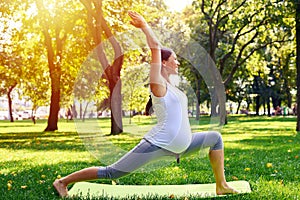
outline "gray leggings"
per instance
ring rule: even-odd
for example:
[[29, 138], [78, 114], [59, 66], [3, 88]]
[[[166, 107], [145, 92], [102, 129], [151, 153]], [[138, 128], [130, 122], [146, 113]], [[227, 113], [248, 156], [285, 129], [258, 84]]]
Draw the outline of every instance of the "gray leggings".
[[223, 149], [223, 141], [221, 136], [219, 132], [211, 131], [206, 132], [200, 132], [192, 134], [192, 140], [190, 145], [182, 154], [177, 154], [152, 144], [144, 139], [140, 140], [142, 141], [130, 151], [126, 154], [123, 157], [113, 164], [105, 167], [99, 167], [98, 174], [98, 178], [103, 179], [116, 179], [126, 175], [130, 173], [148, 163], [159, 159], [163, 159], [166, 156], [171, 156], [179, 159], [179, 156], [184, 156], [208, 147], [212, 150], [218, 150]]

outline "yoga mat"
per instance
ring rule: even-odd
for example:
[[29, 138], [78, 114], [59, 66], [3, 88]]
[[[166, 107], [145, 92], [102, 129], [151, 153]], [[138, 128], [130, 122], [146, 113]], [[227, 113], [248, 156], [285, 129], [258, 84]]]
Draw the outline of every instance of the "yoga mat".
[[[123, 198], [135, 196], [142, 197], [160, 196], [179, 197], [197, 196], [200, 197], [213, 197], [217, 196], [215, 192], [215, 183], [207, 184], [197, 184], [175, 185], [114, 185], [102, 184], [86, 182], [79, 182], [75, 183], [69, 192], [69, 196], [92, 197], [106, 197]], [[249, 183], [246, 181], [240, 180], [242, 181], [236, 181], [228, 182], [229, 185], [233, 187], [241, 193], [250, 193], [251, 189]]]

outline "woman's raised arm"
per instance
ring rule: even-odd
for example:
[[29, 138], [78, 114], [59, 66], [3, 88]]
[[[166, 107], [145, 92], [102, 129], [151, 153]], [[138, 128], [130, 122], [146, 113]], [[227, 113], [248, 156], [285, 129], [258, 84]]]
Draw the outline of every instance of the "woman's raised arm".
[[132, 11], [129, 11], [128, 13], [132, 20], [130, 23], [137, 28], [140, 28], [144, 33], [146, 37], [147, 41], [147, 43], [151, 51], [151, 57], [150, 78], [150, 86], [152, 93], [156, 96], [160, 97], [165, 95], [166, 91], [166, 84], [161, 74], [161, 45], [151, 28], [150, 28], [145, 20], [141, 15], [136, 12]]

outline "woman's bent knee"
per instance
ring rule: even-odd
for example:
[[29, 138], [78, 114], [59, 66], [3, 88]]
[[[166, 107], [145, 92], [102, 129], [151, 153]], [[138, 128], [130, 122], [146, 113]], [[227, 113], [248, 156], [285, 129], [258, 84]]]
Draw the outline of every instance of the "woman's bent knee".
[[211, 135], [214, 139], [215, 143], [211, 148], [210, 150], [218, 150], [223, 149], [223, 141], [222, 136], [219, 132], [215, 131], [214, 131], [210, 133]]

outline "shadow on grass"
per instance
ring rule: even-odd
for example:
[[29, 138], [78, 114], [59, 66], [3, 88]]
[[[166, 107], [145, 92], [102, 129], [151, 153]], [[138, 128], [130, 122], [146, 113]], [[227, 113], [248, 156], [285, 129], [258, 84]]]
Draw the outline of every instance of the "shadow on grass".
[[294, 131], [294, 128], [287, 127], [275, 128], [277, 127], [272, 128], [268, 128], [264, 127], [260, 128], [246, 127], [240, 127], [242, 128], [237, 128], [235, 131], [232, 127], [230, 130], [224, 129], [220, 132], [225, 135], [228, 134], [233, 135], [237, 135], [237, 137], [236, 139], [238, 139], [239, 136], [238, 135], [249, 134], [258, 134], [256, 135], [270, 133], [274, 132], [275, 133], [279, 132], [283, 132], [284, 135], [288, 130], [289, 132]]
[[[90, 140], [85, 141], [84, 142], [76, 132], [46, 132], [38, 133], [34, 132], [32, 133], [5, 133], [1, 134], [0, 139], [0, 148], [10, 149], [17, 150], [34, 150], [43, 151], [53, 150], [57, 151], [61, 150], [64, 151], [64, 150], [68, 151], [69, 150], [81, 152], [86, 150], [85, 142], [90, 142]], [[111, 142], [115, 145], [129, 150], [136, 144], [139, 142], [140, 138], [135, 135], [125, 132], [117, 136], [111, 135], [104, 135], [107, 141]], [[96, 138], [94, 142], [97, 142], [97, 135]], [[97, 143], [93, 145], [100, 145]], [[99, 141], [105, 141], [104, 139]]]
[[32, 150], [69, 150], [71, 149], [77, 151], [84, 151], [85, 149], [80, 140], [77, 133], [71, 132], [52, 132], [44, 133], [46, 132], [38, 133], [35, 132], [31, 133], [2, 133], [0, 137], [0, 144], [1, 148], [17, 150], [23, 149]]
[[[29, 127], [33, 127], [36, 125], [32, 124], [31, 125], [27, 123], [28, 124], [20, 125], [22, 124], [17, 124], [13, 126], [14, 127], [16, 128], [17, 127], [22, 127], [20, 128], [24, 127], [28, 128]], [[11, 125], [6, 125], [8, 126], [3, 125], [1, 126], [0, 127], [1, 129], [6, 128], [7, 128], [7, 129], [12, 127]]]
[[280, 136], [280, 135], [260, 136], [255, 136], [254, 138], [244, 139], [236, 141], [236, 140], [231, 143], [237, 143], [245, 147], [249, 145], [254, 149], [259, 148], [257, 149], [266, 148], [267, 146], [267, 151], [278, 150], [279, 153], [283, 148], [284, 147], [293, 147], [297, 149], [300, 148], [299, 143], [300, 145], [300, 137], [299, 133], [294, 135], [284, 135]]
[[284, 121], [289, 122], [296, 122], [296, 116], [270, 116], [272, 117], [264, 116], [239, 116], [241, 115], [235, 116], [230, 116], [229, 114], [228, 118], [228, 122], [278, 122], [276, 121], [280, 122]]

